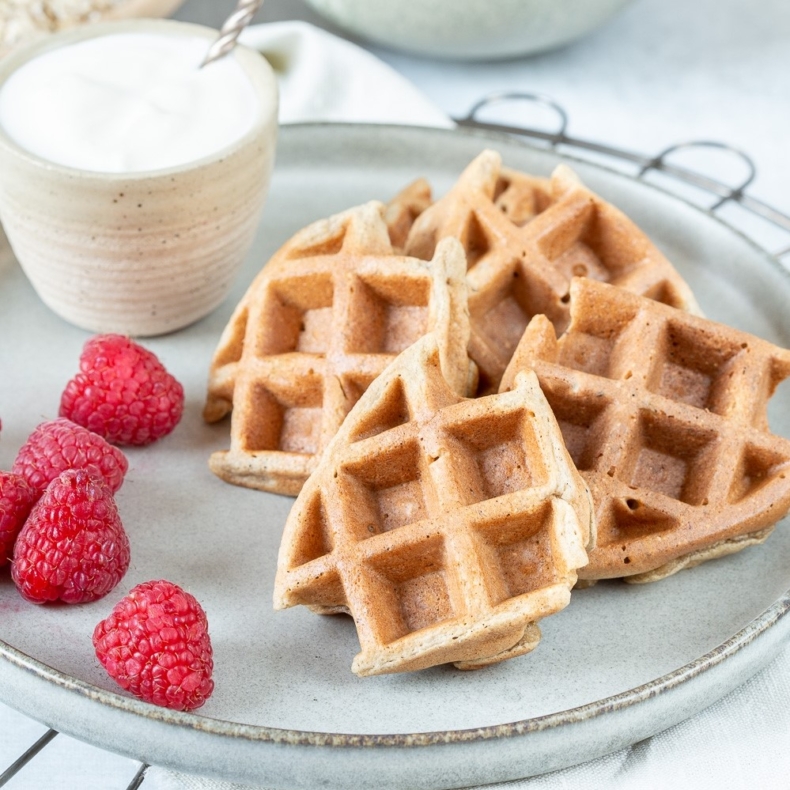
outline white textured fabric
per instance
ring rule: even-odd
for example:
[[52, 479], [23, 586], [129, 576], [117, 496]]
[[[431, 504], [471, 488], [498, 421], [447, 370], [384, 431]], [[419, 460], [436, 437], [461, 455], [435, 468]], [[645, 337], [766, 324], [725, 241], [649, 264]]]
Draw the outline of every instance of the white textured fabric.
[[427, 99], [407, 80], [390, 67], [363, 49], [304, 22], [293, 21], [251, 26], [241, 37], [241, 43], [263, 52], [276, 71], [280, 84], [280, 122], [284, 124], [314, 121], [328, 121], [411, 124], [434, 126], [452, 126], [448, 117]]

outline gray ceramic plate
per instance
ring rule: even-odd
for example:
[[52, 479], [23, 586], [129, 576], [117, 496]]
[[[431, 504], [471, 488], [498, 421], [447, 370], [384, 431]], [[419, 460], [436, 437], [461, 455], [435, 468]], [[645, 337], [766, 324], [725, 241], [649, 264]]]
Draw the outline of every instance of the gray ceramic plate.
[[[284, 128], [271, 194], [256, 245], [230, 298], [215, 314], [182, 332], [147, 342], [186, 387], [187, 409], [178, 431], [157, 445], [128, 452], [131, 467], [117, 500], [133, 546], [133, 563], [121, 586], [103, 601], [80, 607], [33, 607], [20, 600], [5, 570], [0, 579], [0, 699], [55, 728], [107, 748], [156, 764], [275, 787], [449, 788], [524, 777], [586, 760], [646, 737], [698, 711], [747, 679], [774, 656], [790, 629], [790, 533], [781, 526], [765, 545], [645, 587], [608, 583], [574, 594], [571, 606], [542, 624], [544, 639], [533, 654], [472, 674], [441, 667], [415, 674], [358, 679], [349, 670], [358, 643], [348, 618], [319, 618], [302, 608], [273, 613], [271, 597], [277, 547], [291, 499], [228, 486], [208, 473], [207, 455], [228, 445], [228, 425], [205, 426], [200, 417], [208, 360], [233, 306], [269, 255], [296, 230], [310, 221], [372, 198], [387, 198], [416, 176], [426, 175], [441, 194], [466, 163], [486, 145], [499, 148], [510, 166], [548, 174], [559, 157], [503, 138], [423, 129], [329, 125]], [[708, 315], [789, 346], [788, 277], [772, 259], [715, 219], [655, 189], [589, 164], [575, 163], [587, 184], [626, 210], [647, 231], [687, 277]], [[140, 581], [163, 577], [182, 584], [200, 598], [209, 616], [216, 660], [216, 693], [197, 715], [165, 712], [119, 694], [93, 657], [90, 637], [95, 624], [129, 588]], [[39, 302], [16, 265], [0, 262], [0, 416], [3, 422], [0, 468], [9, 468], [20, 444], [41, 419], [55, 417], [61, 389], [74, 372], [86, 333], [62, 322]], [[780, 389], [771, 409], [774, 431], [790, 436], [789, 394]]]

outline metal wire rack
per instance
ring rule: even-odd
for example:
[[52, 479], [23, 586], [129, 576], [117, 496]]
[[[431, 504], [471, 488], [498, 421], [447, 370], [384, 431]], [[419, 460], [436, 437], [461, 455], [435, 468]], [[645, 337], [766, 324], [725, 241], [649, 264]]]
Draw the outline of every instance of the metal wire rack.
[[[662, 185], [671, 189], [672, 185], [690, 188], [695, 192], [684, 191], [683, 197], [697, 203], [712, 213], [721, 214], [724, 207], [731, 206], [738, 210], [721, 217], [790, 267], [790, 215], [746, 193], [746, 189], [753, 183], [757, 175], [756, 165], [747, 153], [726, 143], [712, 140], [692, 140], [679, 142], [666, 148], [654, 156], [568, 135], [569, 116], [565, 109], [549, 96], [526, 92], [504, 92], [487, 95], [474, 104], [466, 116], [455, 120], [459, 126], [509, 134], [543, 143], [560, 152], [567, 150], [584, 159], [601, 162], [641, 179], [660, 174], [666, 181]], [[731, 185], [692, 169], [670, 162], [672, 155], [683, 149], [715, 149], [740, 159], [746, 167], [746, 176], [738, 183]], [[558, 123], [554, 131], [539, 129], [479, 119], [481, 111], [494, 106], [514, 102], [527, 102], [550, 110], [556, 115]], [[0, 789], [4, 786], [37, 756], [59, 733], [50, 729], [0, 774]], [[137, 790], [143, 784], [148, 766], [142, 762], [125, 790]]]
[[[567, 150], [587, 159], [605, 163], [644, 180], [652, 174], [661, 174], [670, 188], [672, 183], [693, 187], [698, 195], [685, 191], [684, 197], [704, 206], [711, 212], [718, 212], [728, 204], [741, 209], [742, 213], [727, 213], [726, 221], [740, 230], [779, 259], [783, 259], [790, 254], [790, 215], [746, 193], [746, 189], [753, 183], [757, 175], [756, 165], [747, 153], [726, 143], [712, 140], [692, 140], [675, 143], [653, 156], [568, 135], [569, 116], [563, 107], [550, 97], [541, 94], [522, 92], [492, 93], [475, 103], [466, 116], [455, 120], [460, 126], [510, 134], [542, 142], [559, 151]], [[682, 150], [697, 148], [717, 149], [741, 160], [746, 167], [746, 175], [738, 184], [730, 185], [697, 171], [670, 162], [672, 155]], [[556, 130], [548, 131], [480, 119], [480, 114], [484, 109], [509, 102], [526, 102], [549, 109], [556, 115], [558, 123]], [[715, 202], [706, 204], [712, 195]], [[755, 225], [754, 218], [763, 222]]]

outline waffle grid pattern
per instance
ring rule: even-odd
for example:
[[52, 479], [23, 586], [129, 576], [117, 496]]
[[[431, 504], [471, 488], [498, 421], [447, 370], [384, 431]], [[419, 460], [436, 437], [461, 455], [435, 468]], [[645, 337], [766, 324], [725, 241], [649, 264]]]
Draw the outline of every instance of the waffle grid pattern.
[[680, 276], [643, 233], [623, 214], [585, 188], [567, 167], [560, 166], [549, 181], [500, 168], [500, 156], [488, 150], [473, 161], [450, 192], [420, 215], [412, 228], [406, 246], [407, 254], [429, 259], [438, 240], [449, 235], [459, 237], [467, 253], [472, 335], [469, 354], [481, 370], [481, 392], [495, 390], [529, 320], [535, 315], [546, 314], [560, 332], [568, 325], [568, 287], [573, 276], [585, 276], [613, 284], [679, 308], [699, 312], [692, 293]]
[[[570, 504], [559, 497], [558, 460], [551, 437], [561, 440], [534, 378], [522, 377], [513, 392], [470, 401], [462, 400], [442, 381], [437, 354], [427, 365], [427, 378], [402, 369], [426, 346], [422, 342], [401, 357], [404, 363], [377, 382], [376, 402], [361, 414], [358, 407], [329, 453], [332, 461], [323, 463], [295, 507], [296, 526], [280, 587], [287, 590], [283, 605], [306, 604], [333, 609], [346, 606], [355, 619], [362, 649], [353, 667], [360, 675], [416, 668], [437, 663], [483, 659], [515, 647], [533, 621], [566, 605], [575, 576], [574, 569], [584, 562], [583, 540], [569, 537], [581, 528]], [[574, 474], [565, 455], [564, 480]], [[519, 652], [534, 648], [539, 632]], [[544, 414], [536, 417], [541, 401]]]
[[[327, 226], [321, 235], [288, 245], [253, 285], [255, 295], [244, 300], [244, 310], [232, 321], [233, 338], [243, 335], [243, 342], [226, 338], [216, 356], [219, 362], [208, 398], [233, 404], [230, 451], [212, 455], [211, 467], [220, 476], [252, 487], [296, 494], [315, 464], [315, 458], [332, 438], [359, 397], [398, 353], [435, 327], [446, 337], [453, 319], [448, 291], [456, 277], [450, 269], [452, 253], [445, 245], [430, 262], [393, 255], [378, 205], [370, 204]], [[464, 267], [457, 247], [459, 273]], [[224, 416], [226, 407], [210, 417]]]
[[580, 577], [595, 578], [645, 573], [689, 553], [760, 530], [780, 519], [790, 506], [790, 441], [768, 432], [766, 405], [777, 384], [790, 374], [790, 352], [748, 334], [588, 280], [578, 279], [572, 284], [572, 324], [558, 342], [548, 321], [536, 319], [529, 327], [502, 384], [506, 388], [514, 371], [533, 368], [558, 420], [571, 457], [590, 486], [597, 511], [598, 543]]

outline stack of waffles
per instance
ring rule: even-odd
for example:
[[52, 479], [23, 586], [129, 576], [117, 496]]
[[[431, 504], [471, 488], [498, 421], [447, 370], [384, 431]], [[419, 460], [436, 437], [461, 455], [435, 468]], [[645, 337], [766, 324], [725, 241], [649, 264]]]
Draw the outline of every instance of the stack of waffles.
[[780, 381], [790, 374], [790, 351], [702, 317], [692, 292], [672, 265], [626, 216], [586, 188], [568, 168], [561, 165], [548, 180], [501, 168], [500, 155], [487, 150], [471, 163], [453, 188], [434, 204], [426, 181], [412, 183], [388, 205], [369, 203], [308, 227], [286, 243], [253, 283], [231, 318], [212, 362], [205, 418], [213, 422], [231, 412], [231, 447], [211, 457], [211, 469], [230, 483], [297, 496], [283, 533], [274, 592], [276, 609], [302, 604], [322, 614], [349, 613], [355, 620], [361, 648], [352, 666], [359, 675], [415, 670], [447, 662], [470, 670], [529, 652], [540, 640], [538, 621], [568, 605], [572, 588], [610, 577], [645, 583], [762, 541], [790, 508], [790, 441], [770, 434], [765, 405]]
[[467, 356], [465, 346], [453, 341], [468, 323], [464, 253], [458, 240], [449, 238], [437, 246], [430, 262], [395, 254], [385, 220], [386, 206], [373, 202], [308, 226], [280, 249], [249, 288], [224, 331], [213, 360], [204, 418], [212, 423], [232, 411], [231, 448], [210, 457], [211, 470], [230, 483], [296, 496], [325, 448], [363, 392], [394, 358], [426, 333], [433, 333], [449, 362], [446, 371], [452, 385], [464, 394], [473, 383], [474, 369]]

